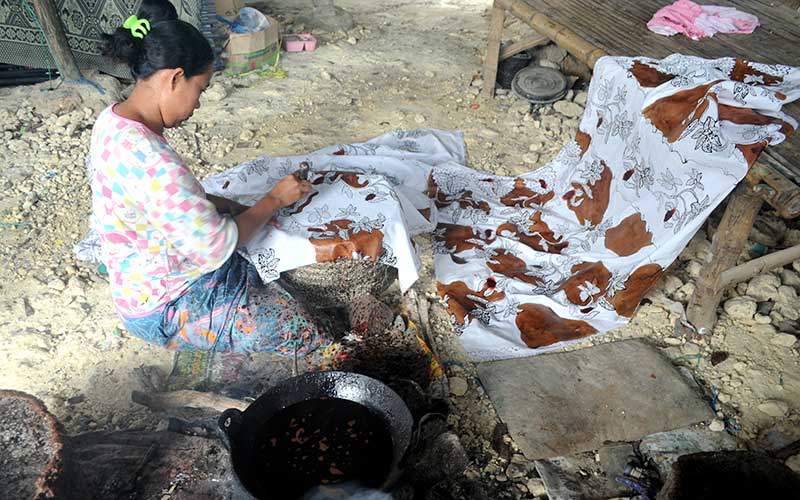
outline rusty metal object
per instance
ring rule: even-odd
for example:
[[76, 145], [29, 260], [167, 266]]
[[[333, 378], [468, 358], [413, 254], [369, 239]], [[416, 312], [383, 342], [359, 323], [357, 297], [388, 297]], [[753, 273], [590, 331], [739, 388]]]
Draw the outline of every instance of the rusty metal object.
[[750, 170], [746, 178], [747, 182], [753, 186], [753, 190], [765, 201], [775, 208], [780, 216], [789, 219], [800, 216], [800, 188], [787, 178], [769, 166], [757, 163]]
[[310, 169], [310, 164], [304, 161], [299, 164], [299, 167], [296, 173], [297, 179], [301, 181], [305, 181], [308, 180]]

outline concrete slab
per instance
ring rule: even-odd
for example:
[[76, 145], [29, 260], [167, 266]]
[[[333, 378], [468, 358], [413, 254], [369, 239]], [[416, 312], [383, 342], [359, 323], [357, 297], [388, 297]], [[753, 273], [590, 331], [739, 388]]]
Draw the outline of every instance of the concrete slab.
[[631, 442], [653, 433], [671, 430], [714, 418], [714, 414], [696, 389], [689, 386], [686, 380], [657, 349], [640, 340], [631, 340], [600, 345], [572, 352], [482, 363], [478, 365], [478, 373], [482, 383], [513, 438], [527, 458], [536, 459], [565, 456], [600, 448], [607, 442]]

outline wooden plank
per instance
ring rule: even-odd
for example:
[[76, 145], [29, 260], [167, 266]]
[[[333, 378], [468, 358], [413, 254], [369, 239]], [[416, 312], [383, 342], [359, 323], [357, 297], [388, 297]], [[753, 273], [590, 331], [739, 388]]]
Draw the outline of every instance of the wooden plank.
[[800, 16], [797, 12], [780, 5], [762, 6], [755, 13], [752, 4], [745, 1], [718, 0], [715, 4], [731, 6], [758, 15], [763, 24], [751, 35], [732, 35], [718, 34], [713, 37], [695, 41], [680, 35], [666, 37], [650, 32], [645, 25], [655, 12], [665, 4], [659, 0], [639, 0], [632, 2], [625, 0], [607, 0], [600, 2], [593, 0], [526, 0], [528, 4], [536, 10], [545, 13], [553, 21], [567, 26], [589, 42], [611, 54], [618, 55], [642, 55], [661, 58], [673, 53], [680, 53], [710, 58], [737, 56], [766, 63], [778, 63], [789, 64], [800, 59], [800, 46], [797, 42], [800, 35], [800, 30], [797, 26]]
[[712, 260], [703, 270], [696, 283], [695, 291], [690, 299], [687, 310], [687, 318], [700, 334], [710, 334], [717, 320], [716, 312], [723, 290], [721, 279], [722, 274], [733, 266], [747, 243], [747, 236], [754, 222], [763, 201], [748, 183], [742, 182], [737, 186], [728, 202], [724, 215], [712, 240]]
[[72, 53], [53, 0], [32, 0], [33, 5], [38, 19], [51, 52], [64, 79], [73, 81], [80, 80], [82, 76]]
[[776, 209], [781, 217], [791, 219], [800, 216], [800, 188], [779, 172], [784, 170], [782, 165], [773, 166], [772, 162], [760, 161], [751, 168], [746, 177], [747, 181], [754, 186], [755, 191], [767, 202]]
[[[601, 2], [594, 0], [525, 0], [526, 9], [517, 8], [511, 12], [527, 24], [536, 12], [549, 20], [551, 26], [562, 26], [591, 46], [611, 55], [638, 56], [661, 58], [677, 53], [707, 58], [738, 57], [757, 62], [772, 64], [793, 64], [800, 59], [800, 13], [772, 0], [715, 0], [715, 4], [733, 7], [757, 15], [762, 23], [751, 35], [732, 35], [718, 34], [713, 37], [695, 41], [681, 35], [666, 37], [650, 32], [646, 25], [656, 11], [665, 5], [664, 0], [605, 0]], [[763, 155], [782, 165], [781, 173], [794, 182], [800, 184], [800, 134], [795, 134], [783, 143], [766, 149]], [[791, 116], [800, 117], [800, 101], [784, 105], [784, 111]], [[553, 40], [581, 60], [580, 51], [571, 51], [562, 40]], [[555, 34], [536, 29], [540, 33], [550, 36]], [[591, 65], [594, 61], [581, 59]]]
[[[790, 137], [787, 142], [775, 147], [767, 147], [758, 160], [774, 168], [779, 172], [797, 184], [800, 184], [800, 163], [792, 163], [791, 157], [797, 158], [797, 153], [792, 151], [792, 146], [796, 147], [800, 146], [800, 141], [793, 140], [795, 137]], [[793, 114], [793, 116], [800, 116], [800, 114]]]
[[497, 68], [499, 60], [500, 45], [505, 17], [505, 10], [500, 6], [498, 1], [495, 1], [491, 14], [490, 25], [488, 39], [487, 50], [484, 62], [483, 81], [483, 90], [482, 94], [485, 99], [489, 99], [493, 98], [496, 84]]
[[165, 412], [181, 408], [206, 408], [215, 410], [221, 413], [230, 408], [234, 408], [243, 411], [248, 407], [248, 403], [213, 393], [188, 390], [180, 390], [168, 392], [148, 393], [134, 390], [131, 394], [131, 400], [136, 403], [145, 406], [156, 412]]
[[548, 43], [550, 40], [547, 36], [541, 35], [536, 35], [528, 39], [510, 45], [502, 50], [500, 54], [500, 61], [507, 59], [523, 51]]

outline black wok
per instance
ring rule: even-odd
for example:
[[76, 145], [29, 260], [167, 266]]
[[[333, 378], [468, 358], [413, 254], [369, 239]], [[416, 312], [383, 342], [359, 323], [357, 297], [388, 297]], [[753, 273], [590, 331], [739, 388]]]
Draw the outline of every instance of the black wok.
[[[382, 489], [388, 489], [399, 477], [399, 464], [410, 442], [413, 423], [412, 416], [402, 399], [386, 385], [375, 379], [350, 372], [314, 372], [291, 378], [270, 389], [256, 400], [243, 412], [236, 409], [227, 409], [220, 417], [218, 422], [227, 439], [235, 472], [243, 486], [256, 497], [264, 497], [263, 486], [268, 470], [261, 470], [252, 466], [258, 457], [259, 433], [270, 419], [288, 407], [313, 400], [329, 398], [355, 403], [364, 407], [381, 420], [391, 442], [391, 467], [380, 484]], [[282, 478], [276, 476], [275, 481], [279, 482]]]

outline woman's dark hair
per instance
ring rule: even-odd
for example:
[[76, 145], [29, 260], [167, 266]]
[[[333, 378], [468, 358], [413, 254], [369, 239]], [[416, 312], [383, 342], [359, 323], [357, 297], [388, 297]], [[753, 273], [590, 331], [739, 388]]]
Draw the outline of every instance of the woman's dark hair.
[[143, 0], [139, 12], [135, 15], [140, 19], [146, 19], [150, 24], [150, 31], [142, 38], [135, 38], [130, 30], [120, 26], [111, 34], [104, 35], [105, 44], [105, 55], [128, 65], [135, 79], [145, 79], [161, 69], [183, 68], [187, 78], [203, 73], [213, 61], [213, 52], [209, 43], [199, 31], [189, 23], [179, 20], [175, 7], [167, 0]]

